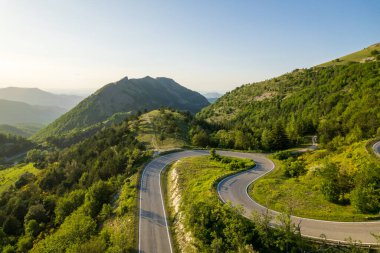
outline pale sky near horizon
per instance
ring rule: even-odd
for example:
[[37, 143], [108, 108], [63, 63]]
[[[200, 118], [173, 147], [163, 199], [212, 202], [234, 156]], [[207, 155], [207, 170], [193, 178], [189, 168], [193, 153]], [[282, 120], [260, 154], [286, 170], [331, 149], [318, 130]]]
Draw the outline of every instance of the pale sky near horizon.
[[291, 71], [296, 68], [310, 67], [361, 49], [380, 41], [380, 1], [375, 0], [351, 1], [336, 0], [244, 1], [199, 0], [191, 1], [174, 0], [150, 1], [145, 0], [135, 1], [63, 0], [59, 1], [45, 0], [0, 0], [0, 88], [9, 86], [26, 87], [36, 87], [47, 90], [66, 91], [93, 91], [108, 83], [116, 81], [126, 76], [133, 78], [140, 78], [148, 75], [154, 77], [163, 76], [172, 78], [188, 88], [199, 91], [227, 91], [243, 84], [262, 80]]

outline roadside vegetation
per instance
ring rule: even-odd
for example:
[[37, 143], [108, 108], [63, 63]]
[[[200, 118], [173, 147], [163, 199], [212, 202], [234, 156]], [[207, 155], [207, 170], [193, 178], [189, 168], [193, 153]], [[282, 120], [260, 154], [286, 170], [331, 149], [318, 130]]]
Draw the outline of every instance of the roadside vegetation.
[[[37, 175], [27, 172], [23, 173], [8, 189], [2, 191], [0, 198], [0, 252], [25, 252], [31, 250], [31, 252], [126, 252], [135, 250], [136, 235], [135, 224], [136, 226], [137, 182], [138, 178], [137, 173], [146, 160], [151, 156], [151, 152], [146, 150], [143, 144], [138, 141], [130, 130], [128, 120], [118, 125], [107, 128], [79, 143], [68, 148], [58, 151], [54, 149], [42, 150], [34, 149], [28, 153], [27, 160], [39, 168]], [[10, 171], [17, 171], [13, 167]]]
[[[210, 252], [217, 250], [221, 252], [232, 251], [249, 247], [249, 240], [252, 236], [250, 231], [252, 227], [245, 219], [233, 210], [219, 202], [216, 191], [213, 186], [217, 180], [226, 175], [245, 169], [251, 168], [254, 164], [251, 160], [215, 156], [187, 158], [181, 160], [172, 165], [167, 174], [167, 181], [168, 185], [166, 194], [170, 202], [169, 214], [173, 228], [178, 249], [182, 252]], [[232, 164], [241, 164], [240, 168], [233, 168]]]
[[[245, 160], [240, 159], [221, 157], [221, 161], [208, 156], [202, 157], [185, 158], [173, 164], [165, 175], [167, 185], [166, 198], [168, 202], [170, 219], [176, 244], [176, 251], [181, 252], [306, 252], [336, 252], [340, 251], [355, 252], [363, 252], [355, 246], [348, 246], [344, 247], [327, 245], [322, 242], [320, 244], [307, 241], [300, 236], [298, 227], [290, 222], [289, 216], [285, 214], [277, 217], [280, 226], [274, 229], [269, 226], [272, 217], [256, 213], [252, 214], [252, 219], [250, 220], [242, 216], [242, 210], [220, 202], [215, 188], [216, 182], [222, 177], [231, 173], [250, 168], [252, 164]], [[245, 166], [233, 171], [228, 164], [222, 162], [223, 159], [236, 163], [245, 163]]]
[[369, 154], [366, 149], [366, 141], [361, 141], [333, 152], [323, 149], [296, 155], [286, 151], [276, 153], [272, 157], [276, 164], [275, 170], [267, 176], [256, 181], [251, 188], [250, 194], [255, 200], [271, 209], [292, 214], [297, 216], [309, 218], [340, 221], [361, 221], [379, 219], [380, 203], [380, 161]]

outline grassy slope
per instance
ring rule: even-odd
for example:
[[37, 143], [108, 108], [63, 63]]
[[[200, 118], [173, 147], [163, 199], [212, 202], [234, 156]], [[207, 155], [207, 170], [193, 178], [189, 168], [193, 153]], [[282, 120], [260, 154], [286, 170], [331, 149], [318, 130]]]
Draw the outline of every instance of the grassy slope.
[[37, 176], [41, 171], [37, 169], [31, 164], [25, 164], [23, 165], [17, 165], [17, 166], [2, 170], [0, 170], [0, 193], [1, 193], [7, 189], [16, 182], [21, 175], [27, 172], [32, 173]]
[[[182, 148], [188, 144], [188, 138], [187, 134], [189, 129], [184, 116], [177, 112], [173, 112], [168, 110], [164, 110], [164, 112], [157, 110], [155, 110], [142, 115], [138, 120], [131, 123], [131, 129], [137, 132], [137, 139], [141, 142], [145, 144], [148, 148], [153, 149], [159, 151], [165, 151], [178, 148]], [[179, 133], [168, 133], [159, 130], [166, 127], [162, 121], [164, 114], [171, 115], [172, 119], [179, 128]], [[160, 139], [161, 132], [164, 138]]]
[[325, 67], [335, 65], [342, 65], [346, 64], [350, 62], [363, 62], [370, 57], [372, 57], [370, 53], [374, 50], [380, 51], [380, 43], [377, 43], [361, 50], [345, 56], [338, 58], [340, 60], [335, 60], [324, 63], [317, 66], [318, 67]]
[[321, 181], [315, 172], [324, 160], [328, 160], [338, 164], [340, 169], [353, 174], [364, 163], [369, 160], [375, 161], [365, 148], [366, 140], [346, 147], [342, 150], [331, 153], [325, 150], [318, 150], [311, 153], [306, 153], [300, 157], [305, 160], [307, 166], [308, 172], [304, 175], [297, 178], [287, 178], [283, 176], [283, 170], [280, 161], [274, 159], [276, 166], [275, 170], [271, 173], [255, 182], [250, 192], [251, 197], [260, 203], [272, 209], [283, 212], [291, 211], [294, 215], [303, 217], [319, 219], [342, 221], [360, 221], [378, 217], [378, 215], [361, 214], [356, 212], [354, 208], [350, 205], [345, 206], [334, 204], [326, 200], [320, 191]]
[[[209, 200], [217, 202], [218, 200], [217, 193], [213, 187], [215, 182], [219, 179], [236, 171], [226, 168], [226, 166], [220, 162], [211, 160], [209, 156], [205, 157], [194, 157], [182, 159], [171, 166], [164, 174], [164, 181], [166, 191], [164, 194], [166, 197], [166, 203], [169, 208], [168, 212], [169, 218], [172, 224], [172, 232], [175, 238], [175, 246], [184, 250], [183, 252], [196, 252], [194, 247], [190, 245], [186, 245], [186, 241], [182, 238], [178, 238], [177, 234], [182, 232], [179, 227], [183, 220], [179, 221], [178, 218], [182, 215], [192, 215], [185, 212], [188, 206], [195, 203]], [[174, 188], [179, 189], [180, 195], [179, 212], [182, 214], [175, 213], [170, 190]], [[178, 185], [174, 186], [172, 181], [168, 179], [168, 175], [173, 173], [175, 169], [178, 177]], [[186, 233], [196, 233], [189, 224], [185, 224]], [[246, 163], [246, 168], [250, 168], [255, 164], [248, 159], [244, 159]]]

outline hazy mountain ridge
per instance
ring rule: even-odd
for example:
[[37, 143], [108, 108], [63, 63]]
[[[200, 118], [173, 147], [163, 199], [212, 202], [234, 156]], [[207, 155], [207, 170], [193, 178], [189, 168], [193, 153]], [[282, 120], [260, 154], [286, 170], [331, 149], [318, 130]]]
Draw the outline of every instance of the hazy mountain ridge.
[[15, 135], [21, 136], [26, 138], [31, 136], [43, 127], [43, 125], [37, 124], [16, 124], [12, 125], [6, 124], [0, 124], [0, 133], [6, 134]]
[[32, 105], [50, 106], [54, 106], [64, 108], [68, 110], [72, 108], [80, 102], [83, 98], [83, 97], [72, 95], [56, 94], [44, 91], [40, 89], [36, 88], [28, 88], [10, 87], [5, 88], [0, 88], [0, 99], [4, 99], [14, 101], [23, 102]]
[[196, 113], [209, 104], [205, 97], [180, 85], [173, 80], [168, 78], [153, 78], [148, 76], [140, 79], [129, 79], [126, 77], [116, 82], [108, 84], [103, 87], [78, 104], [75, 108], [65, 114], [37, 134], [35, 138], [39, 138], [59, 134], [67, 133], [73, 130], [83, 129], [106, 120], [116, 113], [135, 113], [139, 111], [157, 109], [161, 107], [169, 107], [180, 110]]
[[66, 110], [62, 108], [49, 106], [30, 105], [26, 103], [0, 99], [0, 124], [7, 124], [12, 125], [22, 123], [28, 123], [47, 124], [51, 122], [63, 114]]

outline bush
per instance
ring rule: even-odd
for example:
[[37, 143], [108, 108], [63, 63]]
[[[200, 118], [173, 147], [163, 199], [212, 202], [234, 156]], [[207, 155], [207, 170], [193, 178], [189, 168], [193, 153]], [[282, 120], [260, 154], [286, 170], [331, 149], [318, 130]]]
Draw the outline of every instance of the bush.
[[56, 216], [55, 222], [58, 224], [62, 223], [67, 216], [68, 216], [74, 211], [81, 205], [83, 204], [84, 200], [85, 192], [82, 190], [75, 190], [66, 196], [59, 199], [55, 208], [55, 212]]
[[29, 236], [24, 236], [19, 239], [17, 245], [17, 251], [20, 252], [28, 252], [33, 246], [33, 241], [31, 237]]
[[36, 178], [37, 177], [33, 174], [29, 172], [27, 172], [25, 173], [19, 177], [19, 178], [15, 183], [15, 187], [18, 189], [24, 186], [30, 182], [34, 181]]
[[284, 165], [284, 175], [287, 177], [297, 177], [306, 173], [306, 169], [304, 163], [305, 162], [299, 161], [301, 160], [293, 161], [290, 158]]
[[362, 187], [360, 186], [355, 188], [351, 193], [351, 197], [350, 199], [352, 204], [355, 208], [357, 210], [362, 213], [378, 213], [380, 210], [379, 191], [374, 189], [374, 185], [370, 185], [366, 187]]
[[36, 205], [32, 205], [25, 216], [24, 221], [26, 223], [31, 220], [35, 220], [38, 222], [47, 222], [49, 219], [46, 213], [46, 211], [43, 205], [42, 204], [38, 204]]
[[63, 250], [67, 249], [73, 245], [81, 243], [87, 240], [96, 233], [96, 228], [97, 226], [95, 220], [79, 211], [77, 211], [66, 218], [64, 222], [58, 230], [53, 234], [47, 237], [39, 244], [35, 246], [33, 250], [36, 252], [63, 252]]
[[289, 151], [280, 151], [278, 152], [277, 152], [272, 156], [276, 159], [281, 160], [285, 160], [289, 158], [290, 157], [292, 157], [292, 153]]
[[16, 251], [13, 246], [9, 245], [6, 245], [3, 249], [3, 251], [1, 252], [6, 253], [16, 253]]

